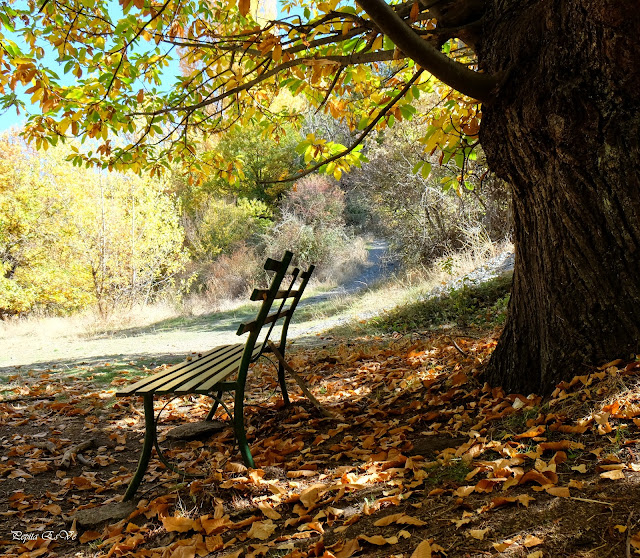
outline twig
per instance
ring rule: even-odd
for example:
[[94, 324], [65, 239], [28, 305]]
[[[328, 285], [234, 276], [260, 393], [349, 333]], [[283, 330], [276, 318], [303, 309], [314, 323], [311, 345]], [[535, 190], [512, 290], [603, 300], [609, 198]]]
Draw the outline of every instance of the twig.
[[285, 360], [277, 347], [270, 341], [268, 345], [278, 360], [299, 386], [305, 395], [320, 412], [326, 416], [333, 419], [339, 418], [327, 410], [326, 410], [310, 391], [306, 383]]
[[37, 448], [42, 449], [48, 450], [49, 452], [53, 454], [57, 453], [57, 448], [55, 444], [53, 442], [49, 441], [46, 441], [42, 442], [35, 442], [30, 445], [32, 445]]
[[449, 339], [453, 345], [457, 350], [459, 352], [465, 357], [466, 357], [470, 356], [465, 351], [461, 349], [454, 339], [451, 337], [449, 337]]
[[82, 454], [77, 454], [76, 459], [82, 464], [86, 466], [93, 466], [93, 461], [90, 459], [85, 458]]
[[606, 505], [612, 507], [613, 507], [613, 504], [608, 502], [598, 500], [582, 498], [579, 497], [569, 496], [569, 498], [575, 500], [588, 503], [594, 503]]
[[633, 514], [633, 511], [631, 511], [627, 519], [626, 526], [627, 527], [626, 532], [626, 558], [631, 558], [631, 522]]
[[134, 405], [132, 401], [130, 404], [130, 408], [134, 414], [135, 414], [140, 417], [144, 417], [144, 413], [137, 409], [135, 405]]
[[24, 397], [19, 397], [11, 399], [0, 400], [0, 404], [11, 403], [25, 402], [29, 401], [50, 400], [54, 400], [56, 396], [26, 396]]
[[90, 439], [74, 446], [65, 451], [60, 464], [60, 468], [69, 468], [73, 454], [78, 454], [78, 453], [95, 445], [96, 441], [95, 439]]

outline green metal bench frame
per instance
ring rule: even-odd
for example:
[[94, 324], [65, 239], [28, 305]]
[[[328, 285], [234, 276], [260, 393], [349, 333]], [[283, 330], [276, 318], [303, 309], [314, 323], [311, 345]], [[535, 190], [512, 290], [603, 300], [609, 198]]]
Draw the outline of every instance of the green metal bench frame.
[[[222, 345], [194, 359], [189, 359], [116, 392], [117, 397], [143, 396], [145, 424], [145, 436], [137, 469], [125, 493], [124, 501], [132, 500], [145, 474], [154, 446], [160, 460], [171, 470], [178, 472], [164, 457], [157, 439], [157, 418], [154, 414], [154, 397], [168, 395], [204, 394], [214, 398], [214, 404], [205, 420], [212, 420], [218, 406], [222, 405], [229, 414], [229, 410], [222, 400], [223, 392], [234, 392], [233, 429], [243, 461], [249, 467], [255, 467], [247, 440], [244, 423], [244, 400], [246, 379], [250, 365], [266, 353], [273, 352], [279, 361], [278, 379], [285, 405], [290, 405], [285, 380], [284, 357], [288, 330], [293, 314], [314, 270], [313, 265], [301, 274], [299, 269], [289, 267], [294, 254], [286, 251], [281, 261], [268, 258], [264, 266], [264, 270], [275, 273], [268, 289], [255, 289], [250, 297], [252, 301], [263, 300], [257, 315], [254, 321], [240, 324], [236, 335], [249, 334], [245, 344]], [[276, 323], [283, 319], [279, 345], [269, 342], [269, 337]], [[269, 327], [263, 339], [258, 340], [265, 325]], [[271, 313], [275, 300], [280, 300], [279, 308]], [[291, 277], [286, 288], [281, 287], [287, 275]], [[229, 376], [237, 372], [235, 381], [228, 381]]]

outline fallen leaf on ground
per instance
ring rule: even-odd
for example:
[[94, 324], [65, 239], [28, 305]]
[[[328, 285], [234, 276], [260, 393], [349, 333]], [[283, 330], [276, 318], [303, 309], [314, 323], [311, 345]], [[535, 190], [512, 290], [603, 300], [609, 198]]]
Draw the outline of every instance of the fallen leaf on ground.
[[432, 558], [432, 551], [431, 546], [429, 542], [425, 540], [419, 544], [411, 555], [411, 558]]
[[479, 540], [484, 540], [485, 535], [490, 531], [490, 528], [487, 528], [483, 529], [472, 529], [468, 531], [468, 534], [473, 538]]
[[271, 519], [268, 519], [264, 521], [257, 521], [252, 524], [250, 529], [248, 533], [248, 538], [256, 538], [262, 540], [267, 540], [273, 533], [276, 530], [277, 526]]

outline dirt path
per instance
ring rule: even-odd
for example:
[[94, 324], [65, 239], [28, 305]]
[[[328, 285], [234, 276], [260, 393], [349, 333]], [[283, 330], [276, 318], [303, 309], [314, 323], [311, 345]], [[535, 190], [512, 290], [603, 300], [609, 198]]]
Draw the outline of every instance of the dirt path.
[[368, 259], [358, 274], [342, 284], [331, 290], [315, 296], [306, 298], [301, 304], [308, 304], [315, 303], [341, 296], [353, 294], [359, 291], [369, 287], [392, 274], [397, 267], [397, 260], [391, 259], [389, 252], [389, 245], [387, 241], [378, 239], [371, 242], [368, 247]]
[[[91, 336], [53, 336], [43, 333], [0, 339], [0, 373], [12, 373], [15, 366], [46, 367], [53, 365], [74, 367], [81, 363], [96, 365], [102, 362], [136, 360], [142, 358], [157, 357], [157, 362], [167, 362], [171, 357], [180, 358], [191, 351], [202, 351], [217, 345], [238, 341], [235, 332], [238, 324], [251, 316], [245, 307], [227, 312], [189, 318], [178, 318], [166, 320], [150, 326]], [[321, 303], [336, 297], [354, 294], [390, 274], [395, 267], [387, 262], [388, 243], [378, 240], [370, 244], [368, 261], [358, 274], [336, 289], [305, 297], [303, 301], [305, 306]], [[341, 322], [332, 318], [325, 320], [294, 321], [288, 338], [293, 339], [299, 336], [312, 335]]]

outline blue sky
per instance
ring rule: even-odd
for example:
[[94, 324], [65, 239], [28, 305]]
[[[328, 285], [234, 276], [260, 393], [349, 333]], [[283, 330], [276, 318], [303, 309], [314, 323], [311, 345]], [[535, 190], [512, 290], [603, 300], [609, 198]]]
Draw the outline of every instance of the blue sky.
[[[0, 113], [0, 132], [15, 126], [20, 126], [25, 123], [28, 115], [21, 111], [21, 114], [17, 114], [15, 107], [12, 107]], [[52, 52], [47, 52], [42, 60], [40, 60], [40, 64], [55, 70], [62, 78], [70, 83], [76, 78], [70, 73], [65, 75], [60, 64], [56, 60], [56, 55]], [[254, 0], [258, 5], [257, 9], [271, 18], [277, 15], [278, 10], [276, 6], [276, 0]], [[18, 97], [26, 103], [28, 112], [38, 113], [38, 107], [31, 105], [29, 101], [30, 97], [23, 92], [30, 87], [18, 85], [16, 91]], [[174, 59], [166, 70], [167, 75], [177, 75], [179, 72], [178, 61]], [[6, 29], [1, 28], [4, 35], [10, 38], [22, 48], [25, 46], [23, 41], [17, 36], [10, 33]], [[119, 14], [112, 14], [113, 17], [118, 17]]]

